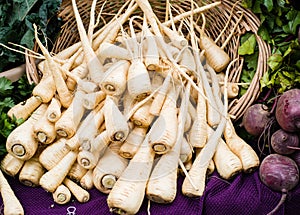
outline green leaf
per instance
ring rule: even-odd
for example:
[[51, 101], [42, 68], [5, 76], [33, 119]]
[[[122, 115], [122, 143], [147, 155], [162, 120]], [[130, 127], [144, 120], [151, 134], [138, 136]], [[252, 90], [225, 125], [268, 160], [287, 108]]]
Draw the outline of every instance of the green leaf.
[[277, 3], [279, 7], [285, 7], [286, 1], [287, 0], [277, 0]]
[[300, 11], [294, 10], [290, 10], [286, 15], [286, 17], [288, 21], [288, 23], [282, 27], [283, 31], [290, 34], [295, 34], [297, 29], [297, 27], [300, 23]]
[[277, 80], [281, 87], [281, 88], [278, 89], [279, 93], [283, 93], [285, 91], [290, 88], [291, 84], [291, 80], [282, 73], [278, 73], [278, 78]]
[[261, 25], [258, 30], [258, 35], [264, 40], [270, 43], [271, 41], [270, 37], [271, 38], [268, 30], [265, 26]]
[[34, 32], [30, 29], [28, 29], [21, 39], [20, 44], [25, 45], [27, 45], [25, 46], [31, 49], [33, 49], [34, 45]]
[[295, 74], [291, 72], [287, 71], [284, 70], [282, 73], [285, 77], [290, 79], [292, 81], [294, 78], [295, 80]]
[[0, 133], [3, 137], [7, 138], [8, 136], [15, 127], [16, 127], [14, 123], [12, 123], [8, 116], [4, 113], [1, 113], [0, 118]]
[[262, 77], [260, 80], [260, 88], [261, 90], [266, 87], [269, 87], [271, 85], [270, 81], [269, 77], [270, 79], [269, 75], [270, 76], [269, 72], [266, 72]]
[[277, 69], [282, 65], [283, 58], [281, 54], [280, 54], [274, 53], [276, 54], [272, 54], [267, 61], [268, 66], [272, 69], [271, 70], [275, 71]]
[[4, 98], [4, 100], [0, 101], [0, 112], [7, 112], [8, 110], [9, 109], [15, 105], [15, 104], [12, 98], [11, 97], [8, 97]]
[[252, 7], [252, 11], [255, 13], [262, 13], [261, 6], [263, 2], [263, 0], [256, 0], [258, 1], [254, 1], [254, 3]]
[[264, 0], [264, 5], [267, 9], [268, 13], [269, 12], [273, 9], [273, 0]]
[[248, 84], [251, 82], [255, 74], [255, 70], [248, 70], [244, 68], [242, 71], [241, 78], [240, 82], [242, 83], [246, 83], [245, 85], [241, 85], [240, 92], [239, 91], [239, 96], [241, 96], [245, 93], [246, 93], [247, 90], [249, 86]]
[[[45, 38], [46, 38], [52, 41], [47, 43], [51, 45], [60, 31], [61, 21], [56, 15], [62, 0], [10, 0], [0, 1], [0, 42], [7, 45], [8, 42], [24, 45], [32, 50], [34, 38], [32, 26], [33, 22], [41, 28], [45, 34]], [[7, 49], [3, 47], [0, 47], [0, 72], [12, 68], [25, 62], [24, 55]], [[50, 50], [53, 47], [49, 47]], [[32, 32], [29, 31], [31, 28]]]
[[241, 55], [250, 55], [254, 53], [256, 45], [256, 39], [254, 34], [252, 34], [243, 42], [242, 42], [238, 50], [238, 54]]
[[4, 77], [1, 77], [0, 80], [0, 96], [3, 97], [10, 94], [11, 93], [13, 88], [12, 83], [10, 80]]
[[283, 57], [283, 58], [289, 55], [293, 50], [291, 46], [288, 46], [287, 50], [284, 52]]
[[20, 22], [24, 20], [26, 16], [34, 5], [39, 1], [37, 0], [25, 0], [27, 1], [21, 0], [14, 0], [15, 3], [13, 9], [14, 9], [12, 14], [14, 14]]
[[296, 61], [295, 65], [299, 71], [300, 69], [300, 60], [298, 60], [299, 61]]
[[250, 55], [245, 55], [244, 58], [246, 62], [246, 66], [249, 70], [256, 71], [257, 67], [258, 57], [258, 52], [257, 50], [254, 54]]
[[23, 76], [18, 80], [17, 85], [18, 93], [24, 98], [29, 97], [31, 95], [32, 91], [35, 86], [35, 84], [29, 84], [27, 78], [25, 74], [24, 76]]
[[282, 18], [279, 16], [275, 18], [275, 22], [277, 26], [282, 26], [283, 24]]
[[251, 0], [243, 0], [241, 3], [242, 6], [246, 8], [251, 8], [253, 4], [253, 1]]

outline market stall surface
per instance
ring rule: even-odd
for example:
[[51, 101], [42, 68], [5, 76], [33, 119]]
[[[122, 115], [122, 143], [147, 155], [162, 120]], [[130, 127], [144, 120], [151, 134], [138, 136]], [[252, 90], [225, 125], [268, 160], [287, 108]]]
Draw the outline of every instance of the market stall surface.
[[[264, 215], [271, 211], [277, 204], [280, 201], [281, 193], [275, 192], [262, 184], [259, 178], [258, 171], [251, 174], [239, 174], [231, 180], [224, 180], [215, 172], [209, 176], [207, 186], [204, 195], [200, 198], [190, 198], [183, 195], [180, 190], [183, 179], [180, 175], [178, 182], [178, 190], [177, 195], [173, 203], [164, 205], [151, 202], [149, 211], [152, 215], [161, 214], [178, 215], [182, 214], [201, 215], [211, 215], [215, 214], [220, 215], [233, 215], [237, 214], [250, 215]], [[47, 192], [41, 187], [32, 188], [21, 184], [17, 178], [6, 176], [11, 186], [23, 206], [26, 215], [36, 215], [40, 214], [55, 215], [63, 214], [72, 215], [107, 215], [111, 214], [106, 202], [107, 195], [103, 194], [94, 188], [90, 190], [90, 200], [85, 203], [79, 203], [74, 197], [67, 205], [60, 205], [54, 202], [51, 193]], [[300, 184], [296, 188], [289, 192], [287, 199], [284, 205], [275, 215], [294, 215], [299, 214], [300, 206]], [[148, 214], [148, 200], [145, 198], [143, 204], [139, 211], [138, 215]], [[3, 206], [2, 199], [0, 203]], [[2, 207], [0, 214], [3, 210]]]

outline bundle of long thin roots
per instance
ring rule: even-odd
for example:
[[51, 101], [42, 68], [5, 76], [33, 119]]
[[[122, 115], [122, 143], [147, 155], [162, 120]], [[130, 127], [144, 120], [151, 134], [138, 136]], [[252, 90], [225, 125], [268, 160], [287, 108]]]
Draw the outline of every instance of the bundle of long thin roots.
[[[207, 176], [216, 170], [223, 179], [230, 179], [240, 172], [252, 172], [259, 164], [259, 160], [253, 149], [236, 134], [228, 109], [228, 100], [238, 95], [239, 84], [228, 81], [228, 75], [232, 65], [239, 59], [233, 59], [205, 33], [205, 14], [212, 8], [220, 6], [221, 1], [199, 6], [192, 1], [190, 11], [184, 13], [170, 3], [167, 9], [170, 18], [162, 23], [157, 17], [148, 1], [140, 0], [127, 1], [113, 18], [101, 28], [97, 27], [101, 21], [101, 11], [95, 16], [96, 1], [92, 2], [87, 30], [82, 22], [75, 0], [71, 1], [77, 24], [80, 40], [54, 55], [49, 52], [40, 40], [38, 26], [34, 26], [36, 41], [42, 53], [26, 52], [43, 60], [37, 65], [43, 76], [34, 89], [31, 97], [24, 103], [14, 106], [8, 113], [11, 117], [22, 118], [26, 120], [9, 135], [6, 145], [8, 153], [2, 162], [2, 170], [13, 176], [19, 175], [20, 181], [29, 186], [40, 186], [52, 193], [56, 203], [63, 204], [68, 203], [73, 194], [81, 203], [89, 200], [89, 190], [93, 187], [108, 195], [107, 202], [111, 211], [121, 214], [134, 214], [138, 212], [144, 198], [161, 203], [171, 203], [175, 198], [177, 190], [177, 180], [179, 173], [185, 177], [181, 189], [182, 194], [192, 197], [202, 196], [205, 190]], [[198, 18], [203, 20], [203, 26], [196, 25]], [[244, 13], [239, 13], [240, 21]]]

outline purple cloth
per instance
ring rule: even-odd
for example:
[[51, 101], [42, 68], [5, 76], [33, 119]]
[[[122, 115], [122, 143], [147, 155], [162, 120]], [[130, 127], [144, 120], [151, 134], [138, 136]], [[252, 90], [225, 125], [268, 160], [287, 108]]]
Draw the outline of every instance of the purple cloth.
[[[240, 174], [230, 181], [226, 181], [220, 178], [217, 173], [213, 173], [208, 179], [207, 186], [204, 195], [200, 198], [189, 198], [182, 195], [181, 188], [183, 177], [179, 177], [178, 182], [178, 190], [176, 198], [172, 204], [163, 205], [155, 203], [151, 203], [151, 207], [150, 211], [152, 215], [160, 214], [177, 215], [187, 214], [192, 215], [234, 215], [238, 214], [245, 215], [264, 215], [271, 211], [277, 204], [280, 201], [281, 193], [275, 192], [263, 185], [259, 179], [257, 171], [252, 174]], [[6, 176], [8, 180], [24, 208], [26, 215], [38, 215], [42, 214], [53, 215], [67, 215], [69, 211], [69, 215], [109, 215], [110, 213], [106, 201], [107, 196], [94, 189], [90, 190], [91, 197], [88, 203], [80, 203], [74, 199], [66, 205], [59, 205], [53, 202], [51, 193], [48, 193], [40, 187], [36, 188], [28, 187], [20, 183], [17, 178], [13, 178]], [[296, 188], [289, 192], [288, 197], [284, 205], [275, 215], [292, 215], [300, 214], [300, 184]], [[145, 199], [138, 215], [147, 215], [147, 202]], [[74, 206], [76, 208], [75, 213], [70, 213], [74, 210]], [[2, 206], [2, 201], [0, 198], [0, 203]], [[3, 214], [1, 210], [0, 214]]]

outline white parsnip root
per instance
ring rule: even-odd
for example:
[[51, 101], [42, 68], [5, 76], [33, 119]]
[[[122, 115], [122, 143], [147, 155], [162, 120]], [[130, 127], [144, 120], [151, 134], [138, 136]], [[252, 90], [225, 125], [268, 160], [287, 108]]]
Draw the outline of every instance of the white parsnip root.
[[4, 214], [7, 215], [22, 215], [24, 214], [24, 210], [23, 207], [18, 199], [15, 194], [4, 175], [3, 174], [1, 170], [0, 173], [0, 192], [3, 200], [4, 208]]
[[[147, 0], [131, 0], [126, 2], [109, 22], [100, 27], [99, 20], [95, 20], [97, 0], [93, 0], [88, 28], [86, 30], [78, 10], [76, 0], [72, 0], [71, 4], [79, 33], [80, 41], [53, 56], [38, 38], [38, 27], [34, 25], [36, 41], [42, 51], [42, 60], [38, 66], [43, 76], [39, 84], [34, 88], [32, 97], [22, 103], [15, 105], [8, 113], [11, 118], [23, 119], [25, 122], [13, 130], [7, 139], [6, 146], [8, 153], [1, 162], [1, 170], [11, 176], [19, 176], [20, 181], [29, 186], [40, 186], [47, 191], [52, 193], [53, 200], [58, 204], [67, 204], [73, 195], [81, 204], [90, 200], [89, 190], [94, 188], [107, 195], [107, 203], [110, 210], [118, 214], [137, 214], [145, 198], [158, 203], [172, 203], [176, 197], [178, 187], [177, 180], [179, 171], [184, 178], [181, 190], [184, 195], [191, 197], [203, 196], [206, 188], [207, 176], [216, 170], [223, 179], [230, 179], [240, 172], [250, 173], [260, 164], [254, 149], [238, 136], [228, 113], [228, 100], [238, 96], [238, 83], [228, 83], [228, 74], [232, 65], [237, 59], [232, 60], [224, 48], [231, 36], [222, 47], [218, 47], [213, 39], [209, 37], [205, 30], [205, 12], [221, 5], [221, 0], [197, 8], [193, 3], [190, 11], [175, 15], [178, 11], [170, 4], [167, 9], [168, 14], [163, 22], [158, 18]], [[0, 186], [7, 214], [24, 214], [19, 202], [12, 205], [6, 201], [17, 201], [12, 191], [5, 191], [9, 188], [1, 172], [0, 177]], [[201, 29], [193, 19], [197, 18], [197, 22], [202, 17], [203, 23]], [[13, 213], [8, 212], [10, 207], [15, 207]]]

